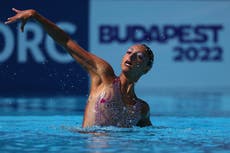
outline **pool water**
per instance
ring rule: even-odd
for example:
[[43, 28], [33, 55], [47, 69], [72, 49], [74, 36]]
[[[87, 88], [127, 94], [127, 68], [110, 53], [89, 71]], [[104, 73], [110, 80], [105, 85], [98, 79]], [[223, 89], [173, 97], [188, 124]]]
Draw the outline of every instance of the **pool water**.
[[82, 115], [70, 115], [66, 116], [0, 116], [0, 153], [13, 153], [18, 152], [22, 153], [27, 152], [31, 153], [40, 152], [52, 152], [79, 153], [83, 152], [96, 153], [115, 153], [119, 152], [134, 153], [146, 152], [179, 153], [185, 152], [188, 153], [228, 153], [230, 150], [230, 118], [224, 117], [167, 117], [151, 116], [151, 120], [154, 125], [153, 127], [138, 128], [140, 127], [128, 128], [104, 127], [94, 127], [86, 129], [81, 129]]

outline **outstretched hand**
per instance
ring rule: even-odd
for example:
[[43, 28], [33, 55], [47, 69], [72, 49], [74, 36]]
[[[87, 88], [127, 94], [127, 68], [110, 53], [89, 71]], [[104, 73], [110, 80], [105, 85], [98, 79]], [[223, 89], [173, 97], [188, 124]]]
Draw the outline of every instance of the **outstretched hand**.
[[21, 24], [20, 28], [22, 32], [24, 31], [24, 27], [30, 17], [31, 18], [35, 13], [35, 11], [30, 9], [31, 10], [18, 10], [14, 8], [12, 8], [12, 12], [13, 10], [16, 14], [16, 15], [9, 18], [7, 20], [5, 23], [5, 24], [9, 24], [15, 22], [19, 20], [21, 20], [22, 23]]

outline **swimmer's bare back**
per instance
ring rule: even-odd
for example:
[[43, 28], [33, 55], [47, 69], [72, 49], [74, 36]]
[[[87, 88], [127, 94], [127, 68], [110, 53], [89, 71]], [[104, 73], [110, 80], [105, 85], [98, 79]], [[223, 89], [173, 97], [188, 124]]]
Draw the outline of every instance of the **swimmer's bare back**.
[[142, 127], [151, 125], [149, 114], [149, 108], [148, 104], [138, 98], [137, 97], [134, 91], [135, 82], [152, 67], [147, 63], [152, 62], [152, 60], [146, 51], [146, 47], [142, 45], [135, 45], [129, 48], [122, 60], [121, 67], [122, 71], [119, 77], [115, 76], [114, 71], [110, 65], [107, 62], [82, 48], [82, 47], [73, 40], [61, 29], [52, 22], [41, 15], [36, 11], [31, 9], [27, 10], [18, 10], [14, 8], [12, 10], [16, 13], [15, 16], [8, 18], [5, 24], [9, 24], [17, 21], [21, 21], [21, 31], [23, 31], [24, 27], [29, 19], [33, 19], [41, 25], [44, 30], [78, 62], [89, 74], [91, 82], [90, 88], [90, 92], [84, 116], [83, 127], [98, 126], [114, 126], [125, 127], [140, 126]]

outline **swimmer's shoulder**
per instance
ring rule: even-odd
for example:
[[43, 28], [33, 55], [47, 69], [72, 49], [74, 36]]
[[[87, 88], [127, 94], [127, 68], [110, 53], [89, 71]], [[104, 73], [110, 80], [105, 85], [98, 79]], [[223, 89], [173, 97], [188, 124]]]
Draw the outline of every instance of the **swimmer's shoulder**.
[[147, 102], [139, 98], [137, 99], [139, 104], [141, 107], [140, 106], [141, 112], [142, 115], [147, 115], [150, 110], [150, 108]]
[[139, 122], [138, 121], [137, 126], [143, 127], [147, 126], [151, 126], [152, 124], [150, 120], [150, 108], [147, 102], [143, 100], [138, 98], [138, 102], [141, 106], [141, 118]]

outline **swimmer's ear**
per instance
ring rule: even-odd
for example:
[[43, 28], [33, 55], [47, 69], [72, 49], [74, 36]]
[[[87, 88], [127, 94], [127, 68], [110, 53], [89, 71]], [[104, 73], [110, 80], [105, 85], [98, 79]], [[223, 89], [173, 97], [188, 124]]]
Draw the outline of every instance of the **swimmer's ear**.
[[144, 68], [143, 74], [146, 74], [151, 68], [152, 67], [148, 66]]

